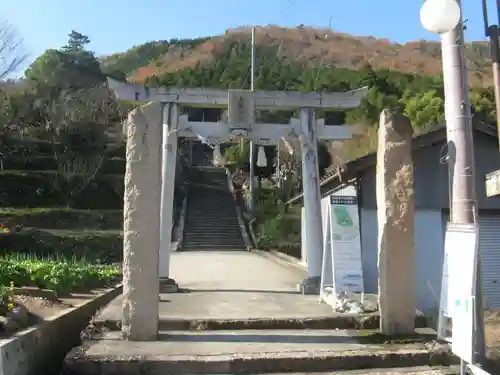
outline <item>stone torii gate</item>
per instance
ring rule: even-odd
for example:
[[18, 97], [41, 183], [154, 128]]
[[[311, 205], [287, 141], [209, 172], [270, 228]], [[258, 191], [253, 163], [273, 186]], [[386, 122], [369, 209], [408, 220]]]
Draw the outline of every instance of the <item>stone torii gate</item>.
[[[118, 99], [151, 102], [129, 113], [126, 154], [127, 162], [125, 179], [124, 210], [123, 308], [122, 332], [126, 340], [156, 340], [158, 331], [159, 282], [175, 282], [169, 279], [169, 267], [175, 170], [178, 137], [196, 138], [200, 136], [208, 140], [234, 141], [243, 138], [253, 139], [257, 144], [267, 144], [298, 135], [302, 150], [302, 162], [304, 206], [306, 220], [305, 235], [308, 254], [308, 278], [301, 282], [302, 292], [318, 288], [321, 274], [323, 241], [317, 151], [317, 140], [344, 140], [352, 138], [351, 128], [347, 125], [326, 126], [323, 119], [316, 119], [315, 109], [346, 110], [358, 107], [367, 92], [367, 88], [340, 93], [315, 93], [248, 91], [244, 90], [184, 89], [149, 88], [108, 79], [109, 86]], [[180, 115], [180, 105], [195, 107], [228, 108], [228, 122], [193, 122], [188, 120], [187, 115]], [[255, 109], [300, 110], [300, 117], [291, 119], [289, 124], [274, 124], [254, 123]]]

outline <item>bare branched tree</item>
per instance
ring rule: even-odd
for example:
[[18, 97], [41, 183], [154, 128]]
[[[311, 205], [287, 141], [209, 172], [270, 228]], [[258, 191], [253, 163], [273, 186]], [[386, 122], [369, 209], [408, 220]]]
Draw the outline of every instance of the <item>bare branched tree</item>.
[[21, 46], [22, 40], [13, 26], [5, 22], [0, 23], [0, 80], [2, 80], [12, 73], [21, 65], [27, 56], [21, 52]]
[[46, 118], [46, 130], [53, 134], [54, 144], [54, 154], [58, 167], [58, 174], [65, 185], [59, 188], [66, 195], [68, 203], [73, 197], [84, 189], [95, 177], [102, 165], [108, 140], [108, 128], [119, 120], [117, 106], [108, 89], [102, 85], [94, 88], [68, 92], [62, 92], [56, 100], [51, 101]]

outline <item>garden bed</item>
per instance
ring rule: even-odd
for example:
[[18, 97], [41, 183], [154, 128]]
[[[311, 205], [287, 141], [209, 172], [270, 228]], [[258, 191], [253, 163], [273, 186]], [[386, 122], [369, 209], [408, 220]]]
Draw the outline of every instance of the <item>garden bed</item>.
[[0, 172], [0, 206], [7, 207], [52, 207], [69, 206], [73, 208], [98, 209], [121, 209], [123, 205], [123, 194], [124, 174], [97, 174], [90, 182], [88, 174], [73, 174], [69, 180], [62, 175], [53, 170], [34, 171], [4, 170]]
[[0, 255], [18, 254], [33, 255], [39, 257], [50, 257], [58, 259], [79, 260], [84, 260], [88, 262], [104, 264], [116, 263], [121, 261], [123, 253], [123, 237], [121, 231], [117, 230], [113, 231], [86, 231], [82, 230], [78, 231], [62, 230], [43, 230], [32, 228], [18, 232], [0, 233]]
[[96, 293], [104, 288], [116, 285], [120, 278], [120, 269], [118, 265], [98, 265], [82, 262], [76, 262], [45, 259], [33, 257], [7, 256], [0, 259], [0, 337], [5, 337], [30, 326], [41, 323], [46, 319], [55, 315], [61, 311], [76, 305], [87, 299], [95, 297]]
[[0, 223], [9, 228], [15, 228], [16, 226], [29, 227], [34, 227], [42, 229], [73, 229], [77, 228], [82, 229], [102, 230], [119, 229], [123, 228], [123, 210], [82, 210], [67, 208], [57, 208], [34, 208], [30, 209], [20, 208], [0, 208]]
[[[59, 166], [57, 160], [53, 155], [43, 156], [23, 155], [25, 156], [8, 156], [4, 162], [4, 170], [21, 170], [34, 171], [57, 170]], [[123, 157], [113, 157], [104, 159], [98, 173], [111, 174], [124, 174], [126, 161]]]

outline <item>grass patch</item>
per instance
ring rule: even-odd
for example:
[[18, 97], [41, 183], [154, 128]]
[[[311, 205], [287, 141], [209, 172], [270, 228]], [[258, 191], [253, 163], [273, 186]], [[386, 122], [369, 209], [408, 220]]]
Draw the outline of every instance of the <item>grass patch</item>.
[[62, 208], [0, 208], [0, 222], [11, 228], [20, 225], [24, 227], [33, 227], [45, 229], [73, 229], [77, 228], [82, 229], [103, 230], [116, 229], [121, 230], [123, 227], [123, 210], [82, 210], [60, 207]]
[[27, 255], [32, 255], [38, 257], [54, 257], [58, 259], [76, 259], [101, 264], [109, 264], [120, 262], [122, 258], [123, 248], [123, 235], [117, 231], [47, 231], [34, 229], [30, 229], [15, 233], [6, 233], [0, 234], [0, 255], [22, 254]]

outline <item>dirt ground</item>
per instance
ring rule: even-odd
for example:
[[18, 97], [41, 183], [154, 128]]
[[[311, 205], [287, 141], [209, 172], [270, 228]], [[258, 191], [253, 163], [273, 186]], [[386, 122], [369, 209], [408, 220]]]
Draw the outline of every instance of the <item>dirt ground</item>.
[[46, 320], [59, 314], [65, 310], [79, 305], [99, 294], [103, 290], [97, 290], [82, 294], [74, 294], [64, 298], [47, 298], [26, 294], [17, 294], [13, 296], [13, 300], [18, 312], [16, 316], [0, 317], [0, 338], [5, 338], [10, 336], [15, 332], [19, 331], [34, 325], [43, 323]]
[[17, 295], [13, 297], [15, 303], [23, 306], [33, 315], [42, 319], [46, 319], [57, 314], [62, 311], [73, 306], [73, 305], [60, 300], [52, 301], [41, 297], [37, 297], [22, 295]]

